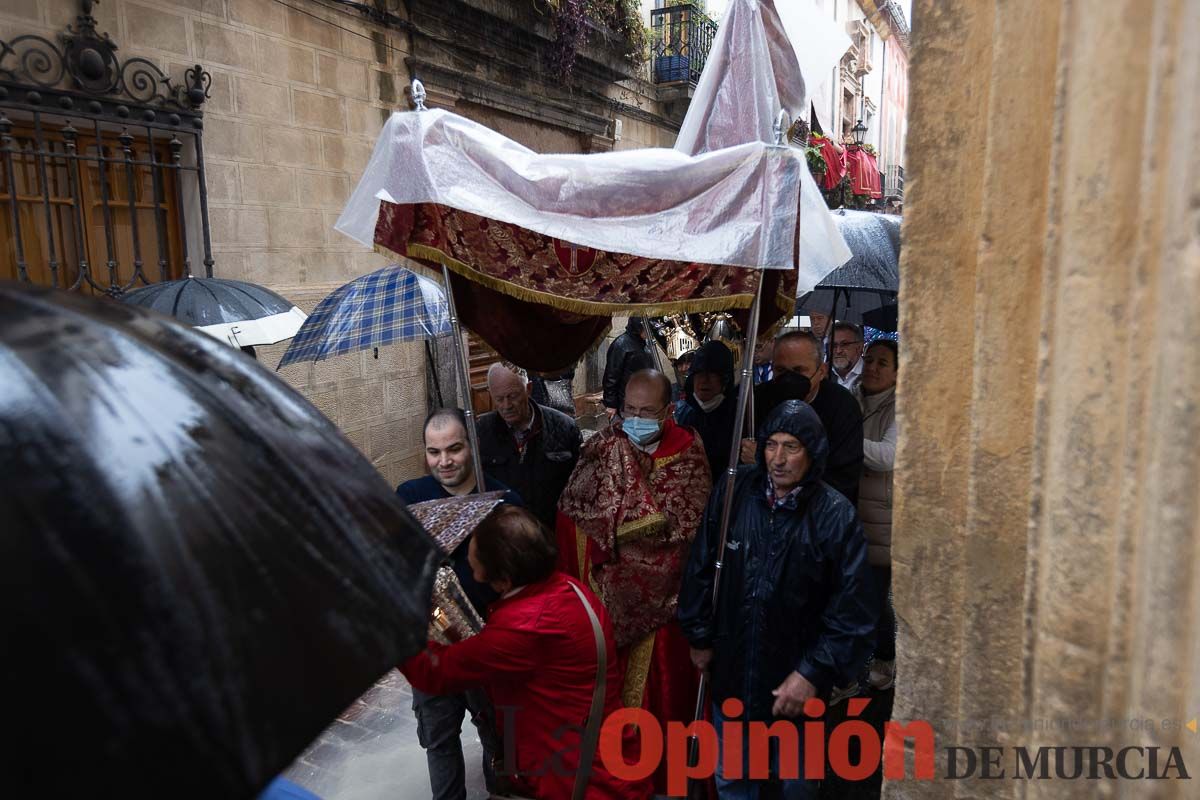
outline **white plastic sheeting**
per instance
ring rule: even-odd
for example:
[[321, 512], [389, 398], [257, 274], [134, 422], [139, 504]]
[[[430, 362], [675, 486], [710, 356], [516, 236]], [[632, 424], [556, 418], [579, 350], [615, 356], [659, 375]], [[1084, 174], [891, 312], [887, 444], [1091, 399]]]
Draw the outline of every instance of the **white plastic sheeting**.
[[676, 149], [657, 148], [584, 155], [540, 155], [484, 126], [444, 110], [396, 113], [387, 121], [363, 176], [335, 226], [340, 232], [372, 246], [380, 200], [401, 204], [435, 203], [512, 224], [578, 245], [649, 258], [759, 268], [792, 268], [799, 208], [801, 293], [851, 257], [798, 150], [774, 145], [770, 128], [781, 106], [792, 111], [805, 103], [800, 68], [771, 0], [734, 0], [701, 79], [700, 89], [683, 127], [699, 133], [690, 145], [682, 132]]
[[[809, 102], [806, 85], [820, 83], [821, 70], [828, 72], [850, 43], [844, 35], [825, 41], [831, 33], [808, 0], [785, 0], [780, 13], [772, 0], [730, 0], [676, 143], [676, 149], [692, 155], [719, 151], [748, 143], [773, 141], [775, 121], [781, 108], [787, 112], [790, 120], [808, 117]], [[807, 292], [833, 269], [847, 261], [851, 255], [807, 167], [801, 176], [800, 266], [799, 293]], [[818, 76], [807, 83], [802, 62]]]
[[[363, 244], [372, 244], [380, 200], [401, 204], [436, 203], [512, 224], [582, 246], [656, 259], [764, 268], [791, 267], [800, 181], [808, 174], [802, 153], [756, 141], [696, 157], [662, 147], [584, 155], [538, 154], [484, 126], [445, 110], [394, 113], [385, 125], [364, 174], [335, 227]], [[828, 264], [827, 272], [841, 262], [830, 245], [803, 256]]]

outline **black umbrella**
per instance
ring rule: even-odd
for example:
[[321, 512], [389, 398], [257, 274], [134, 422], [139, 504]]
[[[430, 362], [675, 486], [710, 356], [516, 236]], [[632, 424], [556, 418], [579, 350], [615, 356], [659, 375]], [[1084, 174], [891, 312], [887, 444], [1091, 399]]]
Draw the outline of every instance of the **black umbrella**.
[[127, 293], [121, 298], [125, 303], [151, 309], [173, 317], [235, 347], [273, 344], [293, 337], [307, 318], [299, 308], [273, 291], [251, 283], [228, 279], [188, 277], [183, 279], [158, 283]]
[[898, 304], [891, 304], [862, 314], [862, 323], [878, 330], [893, 332], [898, 331]]
[[5, 642], [0, 674], [13, 735], [5, 746], [6, 784], [12, 797], [252, 798], [376, 678], [424, 646], [432, 579], [439, 556], [433, 544], [371, 464], [306, 400], [269, 371], [209, 337], [141, 309], [72, 294], [0, 284], [0, 641]]
[[840, 209], [832, 215], [852, 254], [851, 259], [827, 275], [813, 291], [799, 297], [796, 306], [796, 314], [806, 314], [813, 311], [829, 314], [831, 318], [858, 323], [864, 323], [864, 314], [896, 304], [899, 290], [900, 217], [863, 211]]
[[832, 213], [833, 217], [852, 254], [851, 259], [827, 275], [818, 287], [896, 293], [899, 289], [900, 217], [863, 211], [841, 209]]

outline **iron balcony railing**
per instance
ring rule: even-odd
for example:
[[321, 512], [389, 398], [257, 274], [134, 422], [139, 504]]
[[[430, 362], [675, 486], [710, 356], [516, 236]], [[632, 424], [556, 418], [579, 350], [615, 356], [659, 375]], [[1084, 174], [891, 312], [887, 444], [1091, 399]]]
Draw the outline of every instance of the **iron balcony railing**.
[[699, 79], [712, 46], [718, 25], [702, 11], [700, 7], [692, 3], [680, 3], [651, 10], [652, 58], [652, 69], [653, 81], [658, 84], [681, 83], [695, 84]]
[[900, 165], [893, 164], [888, 166], [884, 178], [884, 192], [885, 196], [892, 196], [903, 198], [904, 192], [904, 168]]

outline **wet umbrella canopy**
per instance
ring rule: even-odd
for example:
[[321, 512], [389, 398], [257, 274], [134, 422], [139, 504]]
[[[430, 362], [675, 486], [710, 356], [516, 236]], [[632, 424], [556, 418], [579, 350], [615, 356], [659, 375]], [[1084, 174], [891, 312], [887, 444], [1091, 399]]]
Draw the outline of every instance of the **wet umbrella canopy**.
[[305, 321], [306, 315], [289, 301], [265, 287], [241, 281], [190, 276], [183, 279], [158, 283], [125, 294], [121, 299], [125, 303], [151, 309], [173, 317], [235, 347], [273, 344], [292, 337]]
[[856, 289], [897, 292], [899, 287], [900, 217], [864, 211], [841, 209], [833, 213], [833, 218], [853, 256], [845, 263], [831, 272], [818, 284], [818, 288], [838, 287]]
[[88, 297], [0, 285], [0, 606], [4, 607], [0, 675], [15, 736], [4, 749], [6, 791], [12, 797], [252, 798], [375, 679], [424, 645], [432, 577], [440, 554], [368, 461], [305, 399], [252, 360], [201, 333], [138, 308]]
[[812, 292], [803, 295], [797, 300], [796, 313], [806, 314], [812, 311], [829, 314], [833, 308], [836, 294], [838, 319], [854, 322], [863, 322], [862, 314], [896, 303], [899, 287], [900, 217], [863, 211], [841, 209], [833, 213], [833, 218], [852, 253], [851, 259], [827, 275]]

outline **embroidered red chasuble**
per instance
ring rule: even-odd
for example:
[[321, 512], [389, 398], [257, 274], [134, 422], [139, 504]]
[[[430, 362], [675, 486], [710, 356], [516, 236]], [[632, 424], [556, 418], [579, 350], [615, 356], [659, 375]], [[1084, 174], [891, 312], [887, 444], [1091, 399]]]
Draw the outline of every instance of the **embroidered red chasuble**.
[[[667, 421], [658, 448], [650, 455], [634, 447], [624, 434], [607, 431], [592, 438], [584, 447], [578, 464], [560, 500], [557, 528], [561, 570], [588, 582], [602, 599], [613, 622], [625, 706], [645, 708], [665, 726], [666, 721], [690, 722], [699, 678], [690, 661], [688, 646], [675, 619], [682, 570], [705, 509], [711, 488], [711, 477], [702, 442], [696, 432]], [[656, 791], [665, 792], [665, 771], [655, 776]]]

